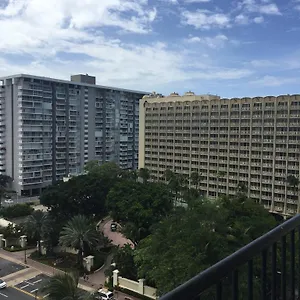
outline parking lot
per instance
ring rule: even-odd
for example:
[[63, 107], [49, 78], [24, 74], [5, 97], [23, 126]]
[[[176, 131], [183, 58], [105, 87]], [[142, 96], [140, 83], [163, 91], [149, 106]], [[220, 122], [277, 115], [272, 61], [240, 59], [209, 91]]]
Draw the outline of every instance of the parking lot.
[[19, 290], [22, 291], [25, 293], [31, 294], [34, 298], [36, 296], [47, 298], [46, 295], [41, 292], [42, 287], [46, 284], [49, 279], [49, 277], [43, 274], [41, 274], [29, 279], [24, 281], [14, 286]]
[[1, 278], [8, 275], [12, 273], [14, 273], [21, 270], [25, 268], [25, 267], [19, 264], [17, 264], [8, 260], [6, 260], [2, 258], [0, 258], [0, 278]]
[[33, 299], [32, 296], [27, 295], [24, 293], [12, 287], [7, 287], [9, 288], [1, 289], [0, 292], [0, 300], [5, 300], [3, 299], [12, 300], [31, 300]]

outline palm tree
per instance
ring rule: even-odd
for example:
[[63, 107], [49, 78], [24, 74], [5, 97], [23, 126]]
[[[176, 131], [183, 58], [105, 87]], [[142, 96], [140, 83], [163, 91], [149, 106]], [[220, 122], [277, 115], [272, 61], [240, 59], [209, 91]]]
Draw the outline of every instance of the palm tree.
[[74, 248], [78, 250], [78, 255], [77, 262], [80, 267], [84, 266], [83, 265], [83, 259], [84, 251], [85, 247], [91, 248], [97, 246], [100, 242], [101, 236], [96, 230], [96, 228], [92, 222], [86, 217], [82, 215], [78, 215], [73, 217], [63, 228], [60, 234], [59, 242], [62, 246]]
[[[292, 175], [288, 175], [286, 180], [288, 185], [292, 188], [294, 194], [294, 198], [297, 199], [297, 189], [299, 192], [298, 188], [299, 184], [299, 179], [296, 177]], [[300, 206], [298, 202], [297, 208], [297, 213], [299, 213], [300, 211]], [[298, 196], [298, 200], [299, 202], [299, 194]]]
[[0, 175], [0, 205], [1, 207], [2, 199], [8, 186], [12, 181], [12, 178], [10, 176], [4, 175]]
[[138, 171], [138, 175], [141, 179], [142, 177], [143, 183], [147, 183], [148, 179], [149, 181], [150, 175], [150, 171], [146, 168], [140, 168]]
[[217, 196], [219, 196], [219, 186], [220, 178], [224, 177], [226, 173], [224, 172], [226, 171], [219, 171], [217, 174]]
[[51, 223], [51, 221], [47, 213], [44, 212], [40, 210], [36, 210], [38, 211], [35, 211], [29, 216], [27, 218], [24, 225], [25, 226], [25, 230], [28, 236], [36, 240], [37, 240], [38, 250], [39, 255], [41, 255], [41, 241], [52, 228]]
[[49, 296], [46, 297], [50, 300], [91, 300], [96, 298], [92, 294], [88, 294], [78, 289], [78, 285], [79, 279], [78, 275], [71, 273], [65, 273], [63, 274], [56, 274], [52, 277], [50, 279], [47, 283], [42, 290], [42, 291]]
[[202, 175], [197, 172], [192, 172], [194, 173], [191, 173], [190, 177], [191, 183], [194, 187], [195, 185], [196, 190], [198, 190]]

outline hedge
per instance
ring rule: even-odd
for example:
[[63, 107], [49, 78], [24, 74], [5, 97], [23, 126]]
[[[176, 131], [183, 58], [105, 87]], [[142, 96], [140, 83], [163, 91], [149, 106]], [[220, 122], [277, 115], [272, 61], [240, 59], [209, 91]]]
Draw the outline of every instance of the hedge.
[[4, 218], [15, 218], [22, 217], [26, 216], [31, 215], [34, 210], [30, 205], [26, 204], [17, 204], [15, 205], [4, 207], [1, 208], [0, 213]]

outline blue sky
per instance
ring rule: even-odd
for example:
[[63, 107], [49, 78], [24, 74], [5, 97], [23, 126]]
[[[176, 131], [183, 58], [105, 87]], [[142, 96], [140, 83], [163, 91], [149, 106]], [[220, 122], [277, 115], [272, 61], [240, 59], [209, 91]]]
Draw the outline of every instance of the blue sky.
[[175, 91], [181, 93], [191, 90], [198, 94], [206, 93], [217, 94], [223, 97], [258, 96], [300, 93], [300, 0], [116, 0], [0, 0], [0, 26], [1, 30], [0, 57], [0, 76], [18, 73], [24, 73], [68, 79], [70, 74], [87, 73], [97, 76], [97, 84], [151, 91], [167, 94]]

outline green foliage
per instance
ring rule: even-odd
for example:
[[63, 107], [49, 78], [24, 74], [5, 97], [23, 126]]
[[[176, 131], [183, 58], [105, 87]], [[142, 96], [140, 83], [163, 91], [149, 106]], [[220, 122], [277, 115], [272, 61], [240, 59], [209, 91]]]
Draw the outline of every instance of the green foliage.
[[61, 245], [65, 247], [69, 247], [74, 248], [78, 250], [78, 265], [82, 268], [83, 260], [83, 252], [87, 249], [89, 250], [100, 245], [102, 241], [101, 234], [97, 232], [94, 224], [86, 217], [82, 215], [78, 215], [73, 217], [63, 228], [60, 234], [59, 240]]
[[26, 204], [15, 204], [17, 205], [13, 205], [4, 207], [1, 208], [0, 213], [4, 218], [15, 218], [27, 216], [31, 214], [34, 210], [30, 205]]
[[44, 212], [40, 210], [37, 210], [32, 213], [26, 220], [24, 224], [25, 230], [28, 236], [29, 237], [37, 241], [38, 245], [38, 251], [40, 255], [41, 253], [41, 246], [40, 242], [42, 239], [46, 241], [48, 236], [52, 230], [52, 221], [47, 213]]
[[182, 208], [176, 209], [173, 214], [166, 218], [158, 224], [152, 234], [140, 242], [135, 253], [135, 262], [138, 267], [138, 272], [139, 278], [146, 278], [149, 282], [154, 283], [160, 293], [164, 293], [171, 290], [194, 276], [235, 251], [247, 243], [267, 232], [276, 225], [274, 218], [258, 204], [255, 203], [248, 199], [234, 197], [232, 198], [226, 198], [212, 202], [204, 200], [191, 201], [186, 209]]
[[110, 212], [113, 219], [124, 225], [123, 233], [136, 244], [150, 233], [151, 226], [157, 223], [169, 213], [172, 209], [172, 195], [170, 194], [166, 185], [161, 183], [153, 183], [143, 184], [138, 182], [127, 180], [123, 180], [115, 185], [109, 193], [107, 197], [107, 207]]
[[141, 168], [138, 170], [138, 174], [141, 179], [142, 177], [143, 183], [145, 183], [149, 180], [150, 176], [150, 171], [146, 168]]
[[88, 300], [95, 299], [92, 294], [88, 294], [78, 289], [79, 277], [77, 274], [69, 273], [65, 273], [63, 274], [56, 274], [51, 277], [47, 284], [43, 287], [42, 291], [48, 295], [47, 299], [54, 300]]
[[112, 168], [112, 174], [107, 170], [110, 166], [104, 165], [97, 168], [98, 171], [89, 172], [88, 174], [75, 177], [66, 182], [60, 182], [47, 188], [42, 194], [40, 199], [41, 203], [49, 208], [52, 216], [57, 220], [68, 219], [75, 215], [81, 214], [88, 216], [95, 216], [99, 218], [103, 217], [106, 213], [105, 203], [106, 197], [109, 191], [118, 179], [117, 170]]
[[132, 280], [137, 280], [137, 269], [134, 262], [134, 251], [131, 247], [131, 246], [127, 244], [121, 248], [117, 248], [114, 254], [113, 259], [116, 264], [120, 276], [125, 277]]
[[5, 192], [9, 186], [12, 181], [12, 178], [10, 176], [1, 174], [0, 177], [0, 207], [1, 205], [2, 199], [5, 193]]
[[[184, 174], [175, 173], [169, 169], [168, 168], [165, 172], [164, 177], [167, 182], [169, 188], [172, 193], [173, 193], [174, 197], [174, 202], [176, 206], [177, 204], [178, 199], [182, 193], [187, 191], [188, 181], [188, 176]], [[200, 176], [199, 179], [200, 181]]]
[[0, 227], [0, 233], [4, 235], [4, 238], [19, 238], [20, 236], [25, 234], [25, 231], [23, 226], [22, 225], [18, 225], [14, 226], [13, 224], [10, 224], [6, 227]]
[[13, 249], [12, 246], [2, 248], [5, 250], [10, 252], [14, 252], [25, 251], [23, 250], [27, 249], [25, 250], [32, 249], [32, 247], [25, 247], [23, 248], [19, 245], [13, 245]]

